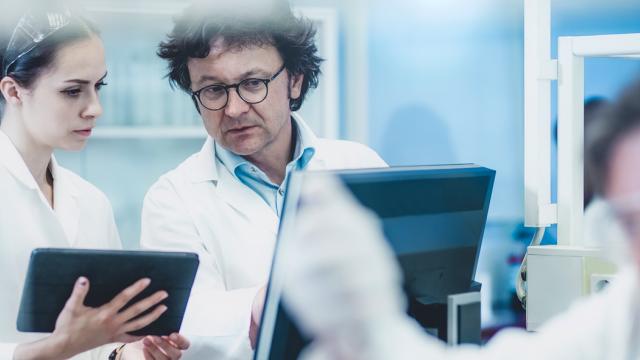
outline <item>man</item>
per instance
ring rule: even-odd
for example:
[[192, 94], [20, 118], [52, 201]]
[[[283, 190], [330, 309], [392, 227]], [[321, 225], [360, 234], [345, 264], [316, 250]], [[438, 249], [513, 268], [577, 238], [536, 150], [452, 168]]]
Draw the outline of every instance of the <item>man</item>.
[[301, 107], [308, 90], [317, 86], [320, 61], [314, 41], [315, 30], [309, 21], [294, 17], [286, 0], [253, 2], [229, 0], [191, 6], [177, 20], [167, 40], [160, 44], [158, 54], [169, 63], [169, 81], [191, 95], [209, 136], [201, 150], [158, 180], [149, 191], [143, 204], [141, 245], [146, 248], [197, 252], [200, 258], [200, 265], [187, 311], [183, 332], [193, 339], [196, 348], [198, 336], [210, 337], [210, 358], [247, 358], [251, 356], [251, 342], [255, 341], [288, 176], [292, 171], [304, 169], [327, 169], [387, 166], [372, 149], [356, 143], [317, 138], [296, 111]]
[[317, 340], [306, 353], [306, 358], [319, 359], [619, 359], [640, 359], [640, 165], [640, 82], [627, 90], [618, 101], [611, 106], [586, 140], [586, 155], [596, 192], [607, 200], [611, 216], [619, 221], [625, 231], [632, 264], [622, 264], [615, 281], [601, 293], [579, 301], [566, 312], [549, 321], [536, 334], [514, 329], [502, 331], [483, 348], [470, 345], [451, 348], [426, 335], [405, 313], [399, 272], [375, 219], [357, 206], [337, 184], [317, 179], [305, 188], [296, 231], [281, 255], [289, 277], [284, 292], [284, 298], [302, 330]]

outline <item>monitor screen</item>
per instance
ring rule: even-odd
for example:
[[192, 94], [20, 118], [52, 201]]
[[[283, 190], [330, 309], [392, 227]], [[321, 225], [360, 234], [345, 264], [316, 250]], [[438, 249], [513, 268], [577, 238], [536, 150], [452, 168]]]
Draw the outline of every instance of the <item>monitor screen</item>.
[[[334, 171], [359, 202], [380, 217], [385, 235], [395, 253], [403, 272], [405, 291], [411, 302], [423, 304], [445, 304], [448, 295], [469, 291], [475, 272], [481, 241], [484, 231], [495, 174], [493, 170], [471, 164], [457, 165], [399, 167], [376, 169]], [[308, 340], [303, 338], [289, 319], [280, 303], [280, 292], [284, 274], [279, 273], [277, 265], [278, 249], [283, 244], [278, 241], [256, 353], [256, 359], [295, 359]], [[303, 186], [305, 177], [313, 176], [314, 172], [295, 173], [290, 180], [281, 226], [280, 233], [288, 232], [295, 221], [299, 193]]]

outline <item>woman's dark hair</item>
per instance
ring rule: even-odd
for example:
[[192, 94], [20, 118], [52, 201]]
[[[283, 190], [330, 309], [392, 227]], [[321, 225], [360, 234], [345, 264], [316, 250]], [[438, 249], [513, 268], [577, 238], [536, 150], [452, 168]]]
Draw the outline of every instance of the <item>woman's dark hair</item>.
[[627, 135], [632, 131], [640, 128], [640, 80], [626, 88], [615, 102], [604, 109], [598, 115], [602, 117], [599, 121], [594, 121], [589, 131], [585, 133], [585, 165], [588, 169], [587, 173], [590, 174], [590, 180], [594, 187], [596, 194], [603, 195], [608, 181], [608, 174], [611, 157], [616, 145]]
[[[97, 27], [91, 22], [83, 17], [74, 15], [70, 19], [69, 23], [52, 34], [39, 43], [32, 49], [19, 58], [8, 67], [6, 76], [8, 76], [15, 80], [20, 86], [27, 88], [33, 85], [43, 71], [52, 65], [58, 50], [67, 44], [99, 34]], [[13, 60], [5, 59], [7, 47], [14, 29], [8, 31], [5, 27], [0, 34], [0, 64]], [[0, 110], [1, 112], [5, 101], [3, 96], [0, 96]], [[14, 28], [19, 21], [17, 18], [13, 23]]]
[[159, 44], [157, 55], [168, 62], [168, 77], [172, 86], [176, 85], [186, 92], [191, 93], [191, 83], [187, 63], [189, 58], [204, 58], [209, 55], [211, 40], [222, 39], [227, 48], [241, 48], [253, 45], [261, 46], [270, 45], [275, 47], [284, 61], [285, 68], [293, 76], [304, 75], [300, 98], [290, 100], [290, 109], [295, 111], [300, 108], [309, 89], [317, 87], [322, 59], [318, 56], [315, 41], [316, 30], [310, 20], [293, 16], [287, 0], [267, 1], [268, 6], [260, 6], [255, 2], [249, 6], [246, 0], [229, 1], [226, 5], [219, 1], [213, 5], [201, 3], [190, 6], [175, 20], [174, 27], [167, 39]]

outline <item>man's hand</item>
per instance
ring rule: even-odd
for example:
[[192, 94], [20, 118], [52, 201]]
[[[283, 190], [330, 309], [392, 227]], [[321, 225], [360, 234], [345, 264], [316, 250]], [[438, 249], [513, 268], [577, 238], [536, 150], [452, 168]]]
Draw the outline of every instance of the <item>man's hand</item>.
[[134, 343], [128, 344], [123, 348], [122, 356], [119, 358], [122, 360], [175, 360], [182, 358], [182, 352], [188, 349], [190, 345], [189, 340], [178, 333], [174, 333], [169, 336], [148, 336], [141, 340]]
[[252, 349], [255, 349], [257, 340], [258, 331], [260, 326], [260, 322], [264, 306], [266, 291], [266, 286], [263, 286], [257, 293], [252, 304], [251, 318], [249, 332], [249, 336]]

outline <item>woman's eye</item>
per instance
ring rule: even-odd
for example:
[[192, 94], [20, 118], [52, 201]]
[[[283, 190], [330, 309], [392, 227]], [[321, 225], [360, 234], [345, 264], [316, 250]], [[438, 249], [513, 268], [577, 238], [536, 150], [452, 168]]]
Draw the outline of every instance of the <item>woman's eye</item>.
[[68, 96], [73, 97], [77, 97], [81, 92], [81, 90], [79, 89], [66, 89], [68, 90], [63, 90], [63, 93], [67, 95]]
[[106, 82], [100, 82], [95, 85], [96, 90], [101, 90], [101, 88], [109, 84], [105, 83]]

